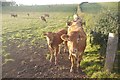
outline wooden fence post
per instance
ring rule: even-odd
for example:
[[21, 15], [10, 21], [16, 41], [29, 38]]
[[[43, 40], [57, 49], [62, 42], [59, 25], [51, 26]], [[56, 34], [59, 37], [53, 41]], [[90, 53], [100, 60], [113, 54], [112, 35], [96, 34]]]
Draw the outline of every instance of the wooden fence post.
[[0, 2], [0, 80], [2, 79], [2, 2]]
[[117, 50], [118, 42], [118, 36], [113, 33], [109, 33], [108, 39], [106, 52], [106, 56], [104, 68], [105, 70], [111, 72], [112, 71], [115, 58]]

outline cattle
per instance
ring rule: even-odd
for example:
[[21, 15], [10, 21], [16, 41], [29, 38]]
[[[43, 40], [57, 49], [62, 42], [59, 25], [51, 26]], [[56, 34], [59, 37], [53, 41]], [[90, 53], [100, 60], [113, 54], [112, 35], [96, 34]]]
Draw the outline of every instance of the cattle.
[[[67, 34], [67, 30], [63, 29], [55, 33], [54, 32], [50, 32], [44, 33], [44, 36], [46, 36], [48, 47], [50, 51], [51, 57], [50, 58], [50, 62], [52, 62], [53, 54], [55, 58], [55, 66], [57, 63], [57, 59], [58, 55], [60, 52], [60, 44], [64, 41], [61, 39], [61, 35], [66, 34]], [[65, 46], [65, 50], [66, 48], [68, 46]], [[66, 45], [66, 42], [65, 43]]]
[[47, 22], [44, 16], [39, 17], [40, 19], [46, 22]]
[[44, 17], [49, 17], [49, 14], [44, 14]]
[[74, 14], [73, 17], [73, 21], [81, 20], [82, 22], [82, 18], [79, 17], [78, 14]]
[[28, 16], [31, 14], [27, 13], [27, 17]]
[[40, 17], [39, 17], [41, 20], [47, 22], [46, 17], [49, 17], [49, 14], [44, 14]]
[[11, 17], [15, 17], [14, 18], [18, 16], [17, 14], [11, 14]]
[[[73, 17], [73, 21], [72, 22], [80, 23], [82, 26], [86, 24], [84, 20], [80, 17], [79, 16], [78, 14], [74, 14]], [[68, 23], [70, 23], [69, 21]]]
[[62, 40], [67, 41], [67, 45], [69, 50], [69, 59], [71, 60], [71, 64], [70, 73], [71, 71], [72, 73], [75, 66], [75, 62], [77, 65], [76, 64], [77, 70], [78, 71], [80, 67], [80, 65], [79, 65], [82, 59], [82, 56], [86, 47], [86, 39], [87, 41], [86, 33], [85, 33], [83, 28], [80, 22], [79, 23], [79, 19], [78, 21], [73, 21], [68, 24], [68, 33], [67, 34], [63, 34], [61, 37]]
[[67, 23], [68, 25], [68, 34], [72, 31], [76, 31], [81, 30], [79, 31], [83, 30], [83, 28], [82, 23], [77, 21], [77, 22], [72, 21], [72, 22]]

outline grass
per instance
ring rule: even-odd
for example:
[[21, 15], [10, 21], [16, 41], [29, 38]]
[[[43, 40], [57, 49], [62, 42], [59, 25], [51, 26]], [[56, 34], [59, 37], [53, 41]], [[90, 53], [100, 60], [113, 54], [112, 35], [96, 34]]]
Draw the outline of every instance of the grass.
[[[2, 20], [2, 38], [2, 45], [3, 51], [2, 49], [3, 58], [5, 59], [3, 63], [3, 64], [8, 62], [6, 61], [12, 61], [8, 50], [8, 46], [12, 46], [13, 44], [11, 43], [15, 43], [16, 46], [17, 44], [17, 48], [22, 47], [23, 47], [28, 44], [31, 45], [36, 45], [36, 43], [41, 44], [44, 42], [45, 44], [45, 39], [43, 35], [43, 30], [44, 32], [48, 32], [50, 31], [55, 32], [60, 29], [62, 29], [66, 27], [66, 21], [68, 18], [68, 16], [72, 16], [75, 11], [74, 12], [75, 5], [64, 5], [66, 6], [61, 5], [57, 5], [57, 7], [56, 7], [52, 5], [51, 8], [53, 10], [45, 12], [48, 7], [46, 6], [29, 6], [11, 7], [3, 7]], [[51, 16], [48, 18], [47, 19], [47, 23], [46, 23], [40, 19], [39, 18], [42, 14], [47, 13]], [[18, 17], [17, 18], [11, 17], [10, 13], [17, 13], [18, 15]], [[38, 8], [42, 8], [42, 10], [38, 10]], [[31, 14], [29, 15], [31, 16], [27, 16], [27, 13]], [[61, 11], [56, 11], [56, 10], [60, 10]], [[51, 11], [54, 10], [53, 12]], [[25, 13], [24, 11], [25, 9]], [[9, 55], [9, 59], [8, 57]], [[68, 8], [69, 7], [71, 8]], [[60, 9], [57, 9], [58, 8]], [[31, 11], [32, 10], [34, 11]], [[42, 11], [43, 10], [45, 11]]]

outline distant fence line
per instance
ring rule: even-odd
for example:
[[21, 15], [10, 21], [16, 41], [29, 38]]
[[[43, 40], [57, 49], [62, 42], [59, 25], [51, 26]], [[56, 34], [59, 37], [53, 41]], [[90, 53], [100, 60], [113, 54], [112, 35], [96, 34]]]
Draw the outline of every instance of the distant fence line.
[[4, 13], [5, 12], [74, 12], [75, 8], [76, 8], [76, 4], [72, 4], [64, 5], [60, 4], [62, 5], [45, 5], [31, 6], [8, 6], [10, 7], [6, 6], [2, 7]]

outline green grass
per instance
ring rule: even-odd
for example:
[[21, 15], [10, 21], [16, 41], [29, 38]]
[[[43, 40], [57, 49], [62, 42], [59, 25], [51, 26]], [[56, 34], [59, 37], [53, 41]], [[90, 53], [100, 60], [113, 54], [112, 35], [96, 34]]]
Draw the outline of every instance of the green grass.
[[[2, 46], [3, 50], [2, 51], [3, 57], [5, 62], [3, 64], [10, 60], [12, 62], [11, 57], [8, 50], [7, 50], [9, 45], [13, 45], [12, 43], [15, 43], [17, 47], [17, 48], [22, 47], [23, 47], [28, 44], [31, 45], [36, 45], [36, 43], [40, 44], [45, 43], [45, 39], [43, 35], [43, 32], [48, 32], [50, 31], [55, 32], [60, 29], [62, 29], [66, 27], [66, 21], [68, 18], [68, 16], [72, 16], [75, 11], [74, 12], [75, 5], [68, 5], [62, 6], [64, 5], [57, 5], [55, 8], [55, 5], [50, 6], [52, 7], [50, 12], [49, 9], [46, 13], [47, 6], [31, 6], [9, 7], [3, 7], [2, 20]], [[46, 23], [40, 19], [39, 18], [42, 14], [47, 13], [51, 16], [47, 18], [47, 23]], [[16, 18], [11, 17], [10, 13], [17, 13], [18, 15], [18, 17]], [[27, 13], [31, 14], [29, 15], [31, 16], [27, 16]], [[56, 11], [56, 10], [60, 10], [61, 11]], [[41, 11], [44, 10], [43, 12]], [[25, 9], [25, 13], [24, 11]], [[9, 55], [9, 59], [8, 57]], [[39, 9], [41, 10], [38, 10]], [[55, 11], [52, 11], [53, 10]], [[9, 44], [8, 43], [9, 41]]]
[[[16, 13], [18, 14], [18, 18], [14, 18], [9, 15], [11, 14], [3, 14], [3, 26], [2, 24], [3, 28], [3, 34], [5, 33], [17, 31], [25, 29], [34, 28], [32, 29], [37, 28], [41, 28], [41, 29], [54, 27], [55, 28], [60, 26], [61, 25], [61, 28], [63, 25], [63, 28], [65, 24], [64, 20], [66, 21], [68, 16], [72, 14], [70, 13], [61, 13], [63, 12], [59, 13], [56, 12], [52, 13], [47, 13], [51, 16], [48, 18], [47, 19], [48, 22], [46, 23], [40, 19], [38, 18], [43, 14], [45, 13], [34, 12], [30, 13], [30, 17], [29, 18], [26, 14], [26, 12], [18, 12], [20, 13]], [[57, 24], [61, 24], [59, 25]]]

